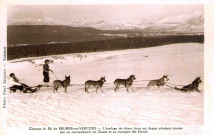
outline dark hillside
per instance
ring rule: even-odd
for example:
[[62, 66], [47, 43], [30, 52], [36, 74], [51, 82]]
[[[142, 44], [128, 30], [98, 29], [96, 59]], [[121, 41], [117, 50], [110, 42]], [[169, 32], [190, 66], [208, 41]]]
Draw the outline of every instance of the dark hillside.
[[178, 43], [186, 43], [190, 42], [203, 43], [204, 41], [204, 36], [202, 35], [173, 35], [169, 36], [160, 36], [144, 37], [122, 38], [105, 40], [91, 41], [84, 42], [62, 43], [50, 44], [32, 45], [24, 46], [8, 47], [7, 50], [8, 60], [19, 58], [30, 57], [43, 56], [59, 54], [77, 53], [84, 52], [108, 51], [112, 50], [129, 49], [138, 48], [142, 48], [158, 46], [169, 44]]
[[52, 25], [19, 25], [15, 26], [8, 26], [7, 29], [7, 40], [8, 46], [15, 46], [18, 44], [41, 44], [53, 42], [78, 42], [91, 41], [98, 40], [109, 39], [112, 37], [108, 37], [98, 34], [102, 32], [101, 31], [93, 28], [85, 27], [76, 27]]

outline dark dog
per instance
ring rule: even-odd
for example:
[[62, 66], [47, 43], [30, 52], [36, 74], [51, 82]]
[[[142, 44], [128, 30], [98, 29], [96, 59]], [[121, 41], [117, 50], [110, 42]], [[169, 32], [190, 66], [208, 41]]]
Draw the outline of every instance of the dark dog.
[[[97, 81], [89, 80], [85, 82], [85, 92], [89, 93], [88, 89], [90, 89], [88, 88], [92, 86], [96, 88], [96, 94], [98, 90], [98, 88], [102, 88], [102, 86], [104, 83], [105, 81], [106, 83], [105, 77], [101, 77], [101, 79]], [[102, 90], [102, 92], [103, 92], [103, 91]]]
[[54, 94], [56, 90], [57, 93], [57, 91], [60, 86], [64, 87], [65, 93], [67, 93], [67, 87], [69, 86], [70, 82], [70, 76], [66, 77], [68, 76], [65, 76], [65, 80], [61, 81], [62, 80], [55, 80], [53, 83], [53, 90]]
[[166, 81], [168, 81], [169, 80], [167, 75], [165, 75], [161, 78], [156, 80], [151, 80], [148, 84], [146, 88], [147, 89], [151, 88], [149, 87], [152, 86], [157, 86], [159, 90], [159, 87], [164, 85]]
[[202, 82], [200, 78], [201, 77], [197, 77], [191, 84], [187, 85], [182, 88], [179, 88], [175, 87], [176, 90], [184, 91], [185, 92], [190, 91], [194, 91], [194, 90], [200, 93], [201, 93], [198, 89], [199, 84]]
[[[119, 90], [119, 86], [122, 85], [126, 87], [127, 88], [127, 92], [129, 92], [129, 88], [132, 84], [135, 79], [136, 79], [134, 75], [129, 75], [131, 76], [127, 79], [117, 79], [114, 81], [114, 85], [117, 87], [114, 89], [116, 93], [117, 90]], [[133, 92], [133, 89], [132, 90]]]

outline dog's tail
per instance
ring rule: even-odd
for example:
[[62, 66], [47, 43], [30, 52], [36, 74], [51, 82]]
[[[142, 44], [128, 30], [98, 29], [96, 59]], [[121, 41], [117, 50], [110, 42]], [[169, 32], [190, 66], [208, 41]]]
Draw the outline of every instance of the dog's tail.
[[116, 84], [117, 80], [117, 78], [114, 82], [114, 86]]
[[86, 84], [87, 85], [85, 82], [85, 92], [87, 92]]
[[188, 90], [187, 88], [177, 88], [175, 85], [174, 89], [177, 90], [185, 92], [189, 91]]
[[117, 87], [119, 84], [117, 80], [117, 79], [114, 81], [114, 85]]

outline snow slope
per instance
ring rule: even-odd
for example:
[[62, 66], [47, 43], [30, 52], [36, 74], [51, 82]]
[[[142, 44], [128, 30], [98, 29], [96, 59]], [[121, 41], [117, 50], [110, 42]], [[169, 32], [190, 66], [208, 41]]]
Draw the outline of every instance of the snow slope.
[[[8, 126], [45, 125], [43, 126], [66, 125], [72, 126], [89, 125], [131, 125], [135, 126], [148, 124], [159, 125], [203, 125], [203, 82], [198, 86], [202, 93], [192, 92], [185, 93], [166, 87], [159, 90], [155, 87], [145, 91], [144, 89], [148, 82], [135, 82], [133, 86], [134, 92], [127, 93], [125, 88], [121, 88], [118, 92], [114, 93], [114, 88], [113, 81], [117, 78], [126, 78], [133, 73], [138, 80], [148, 80], [161, 78], [164, 74], [169, 75], [169, 82], [182, 85], [191, 83], [197, 76], [201, 76], [203, 81], [203, 44], [193, 43], [182, 43], [150, 48], [135, 49], [116, 51], [72, 54], [43, 57], [18, 59], [14, 60], [8, 62], [8, 73], [14, 72], [21, 81], [32, 86], [41, 84], [43, 79], [42, 72], [42, 65], [45, 59], [51, 59], [50, 67], [54, 72], [59, 80], [63, 80], [65, 75], [71, 75], [71, 86], [68, 87], [68, 93], [64, 93], [64, 89], [60, 88], [58, 93], [53, 93], [52, 87], [42, 88], [36, 93], [29, 93], [25, 94], [20, 92], [12, 93], [8, 93]], [[107, 81], [103, 88], [104, 93], [99, 90], [97, 94], [94, 89], [89, 89], [89, 93], [84, 93], [84, 82], [88, 80], [98, 80], [101, 76], [105, 76]], [[52, 79], [56, 79], [54, 75], [50, 74]]]

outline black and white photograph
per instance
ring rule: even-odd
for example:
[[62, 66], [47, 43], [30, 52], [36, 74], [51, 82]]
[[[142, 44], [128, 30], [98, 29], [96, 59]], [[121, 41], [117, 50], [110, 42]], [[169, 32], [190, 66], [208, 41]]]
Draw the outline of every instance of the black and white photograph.
[[[202, 134], [201, 128], [204, 124], [204, 95], [205, 97], [204, 50], [205, 33], [204, 26], [205, 19], [204, 10], [205, 8], [203, 4], [68, 4], [62, 5], [45, 4], [43, 5], [8, 5], [6, 10], [7, 14], [7, 68], [6, 72], [7, 86], [7, 113], [7, 127], [11, 128], [15, 127], [62, 126], [78, 127], [83, 126], [121, 126], [138, 127], [148, 125], [175, 126], [195, 126], [195, 132]], [[120, 134], [127, 133], [132, 134], [123, 130]]]
[[56, 125], [60, 124], [71, 125], [111, 125], [126, 124], [135, 126], [143, 124], [178, 125], [203, 125], [203, 82], [204, 26], [203, 5], [62, 5], [58, 6], [50, 5], [23, 5], [8, 6], [7, 28], [7, 32], [8, 84], [10, 91], [8, 95], [8, 125]]

